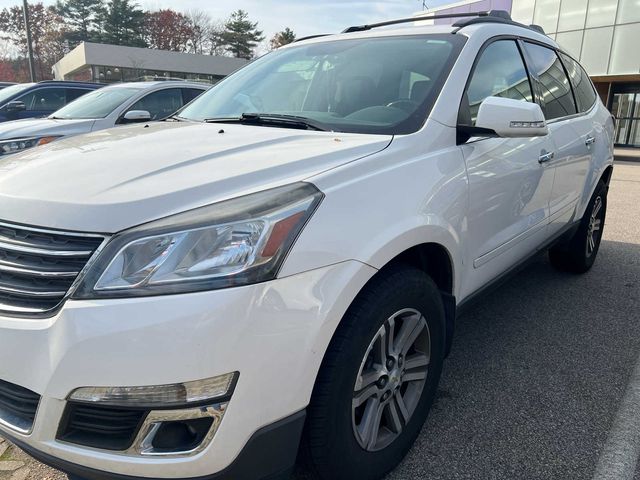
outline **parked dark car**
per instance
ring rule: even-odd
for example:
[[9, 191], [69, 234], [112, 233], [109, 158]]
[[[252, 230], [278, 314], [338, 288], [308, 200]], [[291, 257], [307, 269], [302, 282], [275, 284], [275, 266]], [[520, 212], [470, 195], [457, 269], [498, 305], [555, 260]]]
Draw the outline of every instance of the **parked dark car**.
[[17, 84], [14, 82], [2, 82], [4, 81], [0, 82], [0, 90], [4, 89], [5, 88]]
[[74, 100], [87, 93], [103, 86], [103, 84], [67, 81], [43, 81], [36, 83], [25, 83], [9, 86], [0, 90], [0, 122], [30, 118], [34, 118], [47, 116]]

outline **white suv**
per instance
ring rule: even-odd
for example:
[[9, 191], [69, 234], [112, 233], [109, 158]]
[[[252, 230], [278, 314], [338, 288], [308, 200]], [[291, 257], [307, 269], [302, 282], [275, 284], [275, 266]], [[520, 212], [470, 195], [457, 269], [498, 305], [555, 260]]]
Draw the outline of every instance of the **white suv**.
[[408, 25], [388, 29], [378, 25], [351, 27], [344, 34], [304, 40], [265, 56], [232, 75], [180, 111], [175, 121], [126, 126], [66, 139], [0, 160], [0, 432], [44, 462], [84, 479], [223, 479], [244, 480], [286, 478], [299, 452], [309, 471], [323, 479], [379, 479], [401, 460], [420, 431], [434, 398], [444, 359], [452, 341], [456, 316], [471, 300], [537, 252], [549, 248], [552, 265], [578, 274], [592, 267], [601, 240], [612, 161], [612, 120], [582, 68], [546, 36], [495, 11], [450, 26]]

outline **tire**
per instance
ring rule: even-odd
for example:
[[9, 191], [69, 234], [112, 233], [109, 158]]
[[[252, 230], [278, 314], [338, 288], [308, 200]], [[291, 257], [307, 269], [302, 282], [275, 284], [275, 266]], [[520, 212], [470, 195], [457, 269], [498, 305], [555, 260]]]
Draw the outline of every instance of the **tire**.
[[607, 202], [607, 193], [608, 189], [605, 183], [600, 180], [581, 220], [577, 231], [567, 244], [554, 247], [549, 250], [549, 257], [552, 265], [559, 270], [579, 274], [585, 273], [593, 266], [599, 250], [605, 223]]
[[[445, 314], [439, 290], [429, 276], [414, 267], [395, 266], [380, 272], [361, 292], [348, 310], [332, 340], [322, 364], [311, 399], [301, 450], [304, 468], [316, 478], [324, 480], [375, 480], [381, 478], [400, 463], [411, 447], [423, 426], [434, 399], [442, 368], [445, 348]], [[378, 438], [368, 434], [366, 418], [376, 418], [370, 413], [378, 411], [376, 401], [384, 405]], [[382, 367], [382, 345], [386, 345], [385, 354], [392, 362]], [[389, 347], [391, 335], [395, 338], [394, 347]], [[398, 353], [403, 349], [407, 352], [403, 359]], [[373, 393], [370, 397], [362, 392]]]

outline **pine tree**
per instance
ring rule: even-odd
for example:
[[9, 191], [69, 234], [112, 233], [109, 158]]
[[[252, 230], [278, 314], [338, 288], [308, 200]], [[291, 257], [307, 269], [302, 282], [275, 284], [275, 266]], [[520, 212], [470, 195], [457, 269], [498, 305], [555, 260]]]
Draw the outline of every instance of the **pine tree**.
[[144, 12], [139, 8], [138, 4], [129, 0], [109, 0], [106, 7], [100, 15], [99, 19], [101, 30], [100, 40], [104, 43], [118, 45], [145, 47], [146, 43], [144, 39], [143, 31], [145, 16]]
[[65, 40], [68, 40], [72, 48], [81, 42], [97, 40], [99, 36], [97, 21], [104, 9], [104, 5], [102, 0], [58, 0], [55, 8], [57, 13], [63, 20], [66, 27]]
[[271, 38], [270, 43], [270, 47], [274, 50], [288, 44], [293, 43], [296, 39], [296, 35], [288, 26], [282, 31], [277, 33]]
[[249, 59], [253, 58], [254, 54], [254, 50], [258, 44], [264, 40], [263, 31], [258, 30], [258, 23], [251, 22], [248, 17], [248, 13], [241, 9], [234, 12], [226, 23], [224, 32], [222, 37], [227, 50], [235, 57]]

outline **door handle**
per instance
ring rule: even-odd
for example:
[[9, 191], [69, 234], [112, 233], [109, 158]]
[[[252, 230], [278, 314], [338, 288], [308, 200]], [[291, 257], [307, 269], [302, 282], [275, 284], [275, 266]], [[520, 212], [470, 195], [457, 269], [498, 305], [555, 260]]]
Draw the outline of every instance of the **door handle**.
[[540, 155], [539, 159], [539, 163], [542, 164], [548, 162], [554, 158], [555, 157], [555, 153], [553, 152], [548, 152]]
[[585, 145], [589, 146], [595, 143], [596, 139], [594, 136], [588, 135], [585, 140]]

